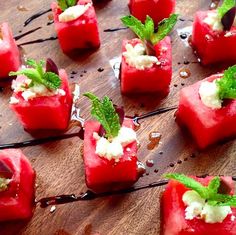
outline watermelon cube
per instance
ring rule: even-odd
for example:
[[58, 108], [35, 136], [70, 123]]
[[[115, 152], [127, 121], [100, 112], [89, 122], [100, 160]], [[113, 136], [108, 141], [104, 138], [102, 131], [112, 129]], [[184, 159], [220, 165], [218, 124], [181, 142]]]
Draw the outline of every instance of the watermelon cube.
[[229, 62], [235, 65], [236, 59], [236, 26], [232, 26], [230, 31], [220, 31], [214, 30], [206, 23], [204, 21], [208, 15], [213, 13], [216, 11], [212, 10], [213, 11], [200, 11], [196, 13], [194, 22], [193, 26], [192, 39], [192, 44], [197, 53], [201, 60], [202, 64], [206, 65], [219, 62]]
[[[58, 92], [57, 94], [48, 96], [37, 96], [31, 99], [27, 100], [22, 96], [22, 91], [14, 92], [12, 96], [17, 102], [11, 104], [10, 107], [16, 114], [25, 129], [31, 131], [40, 129], [44, 129], [65, 130], [68, 126], [70, 115], [72, 103], [72, 96], [69, 87], [67, 74], [66, 74], [65, 70], [59, 70], [59, 75], [62, 81], [60, 89], [63, 93]], [[17, 77], [16, 82], [20, 82], [24, 81], [27, 77], [21, 75]]]
[[176, 0], [130, 0], [128, 6], [129, 4], [130, 13], [144, 23], [147, 15], [149, 15], [154, 21], [155, 25], [158, 25], [158, 22], [162, 21], [164, 18], [168, 18], [172, 12], [173, 13], [175, 10]]
[[17, 71], [20, 65], [20, 54], [15, 41], [13, 37], [12, 32], [10, 28], [7, 23], [2, 23], [0, 26], [0, 62], [1, 60], [0, 67], [0, 79], [3, 78], [7, 78], [10, 71]]
[[[97, 48], [100, 46], [100, 42], [96, 14], [93, 6], [91, 5], [82, 15], [75, 19], [67, 22], [59, 22], [59, 16], [62, 12], [57, 3], [53, 2], [51, 6], [54, 16], [54, 22], [60, 45], [64, 53], [68, 53], [76, 49]], [[92, 4], [91, 0], [79, 0], [77, 4], [80, 5]]]
[[[113, 159], [109, 160], [100, 156], [96, 154], [96, 141], [94, 137], [94, 132], [98, 133], [101, 126], [100, 122], [94, 121], [87, 121], [85, 124], [84, 147], [84, 163], [85, 167], [86, 183], [89, 188], [95, 191], [106, 190], [118, 183], [133, 183], [138, 180], [137, 163], [137, 159], [136, 155], [137, 151], [137, 142], [135, 141], [124, 147], [124, 154], [120, 158], [118, 163]], [[123, 123], [123, 126], [131, 128], [134, 128], [133, 120], [125, 119]]]
[[222, 74], [217, 74], [209, 77], [190, 86], [183, 88], [180, 93], [180, 97], [178, 109], [176, 115], [177, 121], [180, 125], [185, 127], [189, 130], [196, 142], [199, 148], [203, 149], [213, 144], [225, 139], [232, 138], [236, 136], [236, 100], [229, 100], [224, 104], [222, 108], [218, 109], [214, 109], [210, 108], [203, 104], [199, 95], [199, 90], [200, 86], [203, 81], [207, 81], [211, 82], [222, 77]]
[[6, 190], [0, 192], [0, 221], [4, 221], [22, 219], [28, 219], [32, 216], [34, 207], [35, 180], [35, 173], [32, 168], [30, 163], [20, 150], [10, 149], [0, 150], [0, 173], [2, 178], [5, 173], [5, 175], [10, 173], [11, 177], [6, 177], [11, 179]]
[[167, 36], [154, 47], [155, 48], [156, 56], [158, 60], [158, 63], [153, 63], [152, 67], [142, 69], [138, 69], [132, 65], [128, 64], [126, 57], [124, 56], [124, 52], [126, 52], [126, 45], [130, 43], [133, 47], [138, 44], [143, 42], [138, 39], [127, 40], [123, 41], [122, 52], [123, 52], [122, 59], [120, 79], [121, 79], [121, 91], [123, 94], [148, 93], [157, 93], [162, 96], [166, 96], [169, 92], [169, 86], [171, 81], [172, 73], [172, 63], [171, 44], [170, 37]]
[[[185, 211], [186, 207], [182, 199], [184, 193], [189, 190], [182, 184], [174, 180], [170, 180], [162, 196], [161, 203], [161, 211], [162, 221], [161, 225], [162, 229], [162, 235], [206, 235], [210, 234], [225, 235], [236, 235], [236, 224], [234, 220], [231, 219], [236, 215], [236, 208], [231, 208], [233, 214], [228, 214], [222, 223], [206, 223], [204, 220], [195, 218], [192, 220], [185, 220]], [[204, 178], [196, 178], [199, 182], [205, 186], [207, 186], [212, 177], [208, 177]], [[234, 184], [232, 181], [232, 177], [222, 177], [227, 184], [231, 186], [232, 191], [234, 191]]]

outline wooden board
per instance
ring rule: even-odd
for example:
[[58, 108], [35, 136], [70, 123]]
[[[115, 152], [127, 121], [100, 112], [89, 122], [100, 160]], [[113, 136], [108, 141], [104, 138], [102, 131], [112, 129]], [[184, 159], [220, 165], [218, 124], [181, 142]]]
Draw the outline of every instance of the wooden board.
[[[119, 20], [121, 16], [128, 14], [127, 0], [112, 0], [96, 4], [96, 10], [98, 18], [102, 44], [100, 50], [84, 53], [77, 57], [70, 58], [62, 53], [59, 47], [58, 41], [48, 41], [43, 43], [24, 46], [26, 57], [38, 59], [49, 57], [53, 58], [60, 68], [65, 68], [69, 75], [73, 71], [79, 72], [70, 79], [71, 84], [78, 83], [81, 88], [81, 93], [91, 91], [100, 96], [109, 95], [117, 105], [123, 105], [127, 115], [141, 114], [152, 110], [158, 107], [166, 107], [178, 104], [178, 95], [181, 88], [201, 79], [221, 69], [219, 66], [203, 67], [197, 63], [184, 64], [185, 59], [192, 62], [197, 61], [190, 47], [186, 46], [182, 39], [178, 35], [177, 30], [191, 25], [195, 11], [208, 8], [211, 2], [203, 0], [194, 1], [182, 0], [177, 2], [177, 10], [183, 20], [179, 20], [175, 30], [171, 34], [173, 45], [173, 79], [169, 96], [163, 100], [159, 100], [154, 97], [146, 98], [131, 98], [120, 95], [119, 82], [115, 77], [108, 61], [121, 54], [121, 41], [126, 38], [132, 38], [133, 34], [128, 30], [106, 33], [104, 29], [122, 26]], [[17, 222], [0, 224], [0, 234], [49, 235], [102, 234], [137, 234], [159, 234], [160, 220], [160, 208], [159, 199], [163, 188], [155, 188], [124, 195], [102, 198], [86, 202], [80, 202], [57, 206], [55, 213], [50, 213], [50, 208], [44, 209], [37, 207], [31, 221], [27, 223]], [[174, 120], [174, 111], [143, 120], [138, 135], [141, 145], [139, 152], [139, 158], [144, 163], [149, 159], [154, 160], [154, 166], [147, 169], [147, 174], [138, 181], [137, 185], [147, 184], [159, 180], [162, 174], [173, 171], [199, 175], [207, 173], [216, 175], [220, 174], [233, 175], [236, 171], [235, 157], [236, 153], [235, 141], [230, 141], [213, 147], [203, 152], [196, 152], [192, 139], [180, 130]], [[81, 156], [82, 141], [77, 137], [38, 146], [22, 148], [23, 153], [28, 156], [37, 173], [37, 185], [36, 198], [67, 193], [73, 193], [78, 194], [86, 191], [84, 176], [83, 162]], [[55, 36], [54, 25], [47, 26], [49, 12], [31, 23], [27, 27], [23, 27], [23, 22], [30, 16], [40, 10], [47, 10], [51, 4], [49, 0], [34, 1], [20, 0], [0, 1], [1, 12], [0, 22], [9, 21], [15, 35], [19, 35], [19, 30], [25, 31], [41, 26], [40, 30], [17, 41], [18, 44], [37, 39]], [[9, 108], [8, 103], [11, 92], [9, 83], [0, 83], [5, 88], [0, 94], [0, 144], [26, 140], [32, 138], [17, 121], [15, 116]], [[157, 131], [162, 134], [161, 142], [158, 147], [151, 151], [147, 150], [149, 132]], [[90, 117], [89, 110], [90, 102], [81, 96], [80, 104], [82, 117], [86, 119]], [[179, 77], [180, 68], [188, 68], [191, 72], [191, 76], [185, 80]], [[26, 7], [27, 11], [16, 10], [19, 5]], [[103, 72], [96, 71], [100, 67], [104, 68]], [[182, 164], [177, 164], [177, 160], [182, 160]], [[191, 157], [194, 152], [196, 157]]]

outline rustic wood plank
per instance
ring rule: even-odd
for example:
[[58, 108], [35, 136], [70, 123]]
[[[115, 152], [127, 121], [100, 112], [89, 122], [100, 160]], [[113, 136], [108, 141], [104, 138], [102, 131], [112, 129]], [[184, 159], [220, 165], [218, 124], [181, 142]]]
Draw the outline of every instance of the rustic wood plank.
[[[144, 113], [160, 106], [170, 106], [178, 104], [178, 95], [181, 88], [220, 70], [219, 66], [203, 67], [197, 63], [183, 64], [184, 60], [197, 61], [190, 48], [186, 46], [177, 34], [177, 30], [191, 25], [194, 12], [199, 9], [207, 9], [211, 2], [202, 0], [189, 2], [188, 0], [177, 1], [177, 11], [185, 21], [179, 21], [171, 35], [173, 43], [173, 79], [169, 96], [163, 100], [150, 97], [133, 98], [120, 96], [119, 81], [115, 78], [108, 61], [121, 53], [121, 43], [124, 38], [132, 38], [133, 34], [128, 30], [109, 33], [103, 32], [104, 29], [123, 26], [119, 19], [123, 14], [128, 14], [127, 0], [98, 2], [96, 8], [102, 42], [102, 47], [98, 51], [84, 53], [76, 58], [70, 58], [62, 53], [57, 41], [50, 41], [38, 44], [24, 46], [27, 57], [37, 59], [44, 58], [49, 56], [55, 60], [59, 67], [65, 68], [69, 75], [72, 70], [79, 72], [69, 82], [81, 85], [81, 92], [92, 91], [100, 96], [109, 95], [116, 104], [124, 106], [127, 114]], [[50, 213], [50, 208], [44, 209], [36, 208], [34, 216], [28, 223], [19, 222], [1, 223], [0, 228], [0, 234], [48, 235], [103, 234], [159, 234], [160, 212], [159, 199], [163, 188], [157, 188], [137, 192], [130, 194], [97, 199], [92, 201], [74, 203], [58, 206], [54, 213]], [[152, 168], [147, 168], [148, 174], [140, 179], [137, 185], [150, 183], [159, 179], [163, 173], [173, 171], [199, 175], [204, 173], [233, 175], [236, 171], [235, 159], [236, 153], [235, 141], [230, 141], [213, 147], [203, 152], [197, 152], [195, 158], [189, 157], [195, 152], [195, 148], [190, 137], [179, 129], [174, 120], [174, 111], [143, 120], [138, 134], [141, 145], [139, 152], [139, 157], [144, 163], [148, 159], [153, 159], [155, 164]], [[38, 146], [23, 148], [23, 152], [28, 156], [37, 173], [37, 198], [65, 193], [79, 193], [86, 190], [84, 178], [83, 162], [81, 156], [82, 141], [77, 137]], [[11, 24], [14, 35], [18, 35], [20, 29], [24, 32], [42, 26], [40, 30], [21, 39], [16, 43], [20, 43], [41, 38], [45, 38], [56, 35], [53, 25], [47, 26], [49, 13], [42, 16], [24, 28], [23, 23], [28, 17], [40, 10], [47, 10], [50, 6], [50, 0], [33, 1], [21, 0], [0, 1], [1, 12], [0, 22], [7, 21]], [[8, 100], [11, 95], [10, 84], [1, 82], [0, 86], [4, 86], [4, 91], [0, 93], [0, 144], [25, 140], [33, 138], [20, 126], [8, 105]], [[161, 142], [158, 147], [151, 151], [147, 150], [148, 136], [151, 131], [159, 131], [162, 135]], [[80, 102], [82, 118], [90, 118], [89, 109], [90, 105], [88, 100], [82, 97]], [[191, 76], [185, 80], [179, 77], [180, 68], [190, 68]], [[16, 7], [20, 5], [26, 7], [29, 11], [18, 11]], [[104, 68], [103, 72], [96, 71], [100, 67]], [[176, 162], [181, 159], [182, 165]], [[153, 170], [158, 170], [157, 174]], [[172, 167], [168, 166], [173, 163]]]

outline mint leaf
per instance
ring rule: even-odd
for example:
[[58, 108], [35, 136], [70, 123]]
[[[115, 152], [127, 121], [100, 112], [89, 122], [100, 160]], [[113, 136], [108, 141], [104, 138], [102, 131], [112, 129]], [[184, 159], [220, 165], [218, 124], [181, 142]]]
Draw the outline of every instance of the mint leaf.
[[0, 176], [0, 192], [7, 190], [8, 186], [8, 185], [10, 182], [10, 180], [5, 178], [1, 178]]
[[76, 5], [77, 1], [75, 0], [57, 0], [58, 4], [62, 11], [64, 11], [68, 8]]
[[56, 74], [52, 72], [47, 72], [43, 74], [43, 84], [50, 89], [54, 90], [58, 89], [61, 85], [61, 81], [60, 77]]
[[158, 24], [158, 29], [157, 33], [153, 33], [150, 39], [151, 41], [154, 45], [166, 37], [171, 31], [174, 27], [177, 21], [178, 15], [179, 14], [171, 14], [170, 17], [163, 20]]
[[109, 139], [113, 138], [117, 136], [120, 129], [120, 126], [119, 117], [115, 110], [114, 106], [110, 100], [106, 95], [103, 99], [104, 100], [99, 100], [99, 98], [93, 94], [88, 92], [88, 93], [83, 94], [92, 101], [92, 106], [91, 115], [99, 121], [105, 130], [106, 132], [106, 137]]
[[202, 185], [202, 184], [191, 178], [186, 176], [183, 174], [169, 174], [165, 175], [165, 178], [172, 179], [176, 180], [183, 184], [188, 188], [192, 189], [198, 193], [202, 198], [207, 199], [209, 197], [207, 188]]
[[29, 86], [31, 87], [35, 84], [34, 83], [42, 84], [49, 89], [54, 90], [58, 89], [61, 85], [61, 81], [60, 77], [56, 74], [52, 72], [44, 72], [44, 71], [43, 67], [45, 63], [42, 59], [38, 64], [35, 60], [30, 59], [25, 63], [34, 68], [29, 68], [23, 69], [19, 71], [15, 72], [11, 72], [10, 71], [9, 76], [24, 75], [30, 79], [32, 80], [32, 81]]
[[145, 27], [140, 20], [139, 20], [133, 16], [131, 15], [123, 17], [122, 16], [121, 20], [125, 26], [129, 27], [142, 41], [145, 39], [147, 39], [145, 33]]
[[145, 28], [145, 37], [150, 39], [155, 29], [154, 22], [152, 18], [148, 16], [147, 15], [144, 26]]
[[224, 0], [222, 5], [218, 8], [217, 9], [218, 14], [221, 19], [231, 8], [232, 8], [236, 5], [236, 1], [234, 0]]
[[210, 182], [208, 186], [209, 191], [213, 193], [217, 193], [220, 186], [220, 177], [216, 177], [214, 178], [210, 181]]
[[236, 99], [236, 65], [235, 65], [225, 70], [222, 78], [216, 81], [216, 83], [219, 89], [219, 98], [223, 100], [224, 99]]
[[172, 30], [175, 25], [176, 24], [178, 15], [176, 14], [172, 14], [169, 18], [165, 19], [159, 23], [157, 32], [155, 32], [154, 23], [151, 17], [147, 16], [144, 24], [132, 15], [121, 18], [121, 20], [125, 26], [129, 27], [142, 41], [149, 41], [154, 45], [155, 45], [165, 37]]
[[195, 191], [204, 199], [206, 200], [209, 205], [216, 206], [227, 206], [236, 207], [236, 195], [231, 196], [233, 195], [221, 194], [217, 193], [220, 186], [220, 177], [215, 177], [209, 182], [208, 186], [204, 186], [200, 183], [193, 179], [182, 174], [176, 174], [168, 174], [164, 176], [167, 178], [176, 180], [185, 185], [186, 187]]

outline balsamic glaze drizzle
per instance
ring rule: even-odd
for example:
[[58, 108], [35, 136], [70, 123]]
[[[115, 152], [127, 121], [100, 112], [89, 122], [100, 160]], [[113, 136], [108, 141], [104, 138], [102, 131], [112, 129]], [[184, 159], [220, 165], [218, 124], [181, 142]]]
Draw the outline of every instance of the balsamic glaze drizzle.
[[14, 37], [15, 40], [19, 40], [20, 38], [24, 38], [23, 37], [28, 35], [42, 28], [43, 27], [38, 27], [34, 29], [33, 29], [21, 34]]
[[[160, 181], [154, 182], [147, 185], [139, 186], [134, 186], [129, 188], [113, 191], [109, 191], [101, 193], [95, 193], [90, 190], [89, 190], [82, 194], [78, 196], [74, 195], [76, 194], [62, 195], [56, 196], [43, 198], [35, 202], [37, 203], [35, 204], [39, 203], [41, 208], [45, 208], [52, 205], [56, 205], [69, 203], [79, 201], [86, 201], [93, 200], [99, 198], [117, 195], [127, 194], [141, 190], [159, 187], [166, 185], [170, 181], [166, 180], [162, 180]], [[208, 176], [208, 174], [203, 174], [205, 175], [198, 176], [196, 177], [203, 178], [204, 178]], [[233, 176], [231, 180], [236, 181], [236, 176]]]
[[48, 10], [43, 10], [33, 15], [27, 19], [24, 23], [24, 27], [31, 23], [34, 19], [36, 19], [45, 14], [51, 11], [51, 9], [46, 9]]
[[[84, 130], [82, 124], [80, 131], [75, 133], [65, 134], [57, 136], [47, 137], [38, 139], [34, 139], [21, 142], [5, 144], [0, 144], [0, 149], [15, 148], [19, 148], [38, 145], [59, 140], [67, 139], [70, 138], [78, 136], [77, 137], [81, 138], [79, 139], [83, 139]], [[132, 121], [137, 124], [139, 124], [139, 120], [147, 118], [152, 116], [157, 115], [173, 110], [177, 108], [177, 106], [175, 106], [171, 107], [161, 108], [146, 114], [140, 116], [128, 117], [126, 118], [130, 118], [134, 120]], [[77, 117], [77, 114], [72, 113], [72, 120], [78, 121], [80, 122], [84, 120], [82, 119]]]
[[48, 38], [34, 40], [22, 43], [17, 46], [31, 45], [30, 44], [42, 43], [46, 41], [56, 40], [59, 38], [56, 36], [52, 36]]
[[36, 139], [29, 140], [21, 142], [5, 144], [0, 145], [0, 149], [15, 148], [19, 148], [31, 146], [34, 146], [51, 142], [55, 141], [60, 140], [66, 139], [74, 137], [80, 137], [81, 133], [81, 130], [83, 130], [82, 128], [80, 131], [75, 133], [65, 134], [57, 136], [48, 137]]
[[128, 27], [120, 27], [118, 28], [113, 28], [105, 29], [104, 32], [113, 32], [117, 31], [124, 30], [128, 29]]
[[135, 186], [130, 188], [113, 191], [111, 191], [100, 193], [95, 193], [89, 190], [81, 195], [77, 196], [74, 194], [66, 195], [62, 195], [51, 197], [43, 198], [35, 202], [40, 204], [40, 207], [45, 208], [51, 205], [63, 204], [72, 202], [81, 201], [85, 201], [92, 200], [98, 198], [110, 196], [117, 195], [125, 194], [141, 190], [149, 188], [153, 188], [162, 186], [167, 184], [169, 180], [162, 180], [160, 181], [151, 183], [151, 184], [140, 186]]

